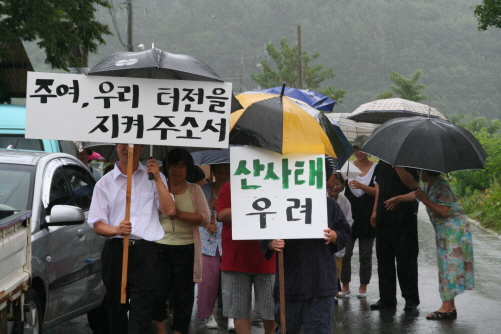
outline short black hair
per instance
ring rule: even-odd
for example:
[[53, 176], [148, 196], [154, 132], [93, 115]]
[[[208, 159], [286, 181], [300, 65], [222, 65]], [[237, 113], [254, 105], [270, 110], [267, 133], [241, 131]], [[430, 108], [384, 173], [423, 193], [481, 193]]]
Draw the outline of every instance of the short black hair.
[[164, 174], [168, 176], [168, 170], [170, 166], [179, 163], [182, 159], [187, 167], [187, 171], [186, 180], [188, 180], [192, 177], [194, 168], [194, 161], [191, 155], [186, 149], [182, 148], [175, 148], [170, 150], [167, 155], [163, 162]]
[[338, 178], [342, 184], [343, 183], [344, 183], [345, 180], [343, 176], [342, 177], [342, 173], [336, 173], [337, 180]]
[[336, 165], [337, 163], [334, 158], [327, 156], [325, 156], [325, 162], [326, 180], [328, 181], [332, 174], [336, 172]]
[[200, 166], [194, 165], [192, 176], [191, 178], [187, 179], [187, 181], [191, 183], [195, 183], [205, 179], [205, 172], [199, 167]]

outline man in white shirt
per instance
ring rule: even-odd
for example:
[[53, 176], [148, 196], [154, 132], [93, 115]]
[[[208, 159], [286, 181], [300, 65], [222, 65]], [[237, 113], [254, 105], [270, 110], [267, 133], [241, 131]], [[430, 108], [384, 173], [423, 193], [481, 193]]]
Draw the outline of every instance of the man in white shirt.
[[[150, 159], [146, 167], [139, 163], [139, 159], [143, 149], [143, 145], [134, 145], [133, 166], [130, 219], [129, 221], [124, 220], [126, 203], [127, 169], [128, 156], [128, 144], [116, 144], [119, 160], [112, 171], [101, 178], [95, 187], [89, 213], [88, 222], [90, 226], [94, 228], [95, 233], [106, 238], [102, 254], [102, 273], [103, 281], [107, 291], [106, 300], [108, 308], [109, 333], [126, 334], [152, 333], [152, 310], [154, 294], [154, 277], [156, 261], [156, 250], [154, 241], [161, 239], [164, 233], [159, 221], [158, 211], [170, 216], [175, 214], [175, 206], [173, 198], [167, 188], [165, 178], [160, 172], [158, 164], [155, 159]], [[129, 305], [120, 303], [123, 242], [123, 236], [130, 236], [127, 281], [127, 300]], [[153, 181], [148, 180], [148, 172], [155, 176]]]

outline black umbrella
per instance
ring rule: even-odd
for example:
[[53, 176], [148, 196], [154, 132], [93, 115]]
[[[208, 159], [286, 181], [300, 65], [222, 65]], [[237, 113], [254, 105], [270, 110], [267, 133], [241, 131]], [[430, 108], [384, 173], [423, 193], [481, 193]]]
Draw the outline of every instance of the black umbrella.
[[219, 164], [230, 163], [230, 149], [222, 149], [220, 150], [209, 150], [193, 152], [191, 154], [193, 157], [195, 165], [206, 165]]
[[[93, 68], [89, 71], [89, 75], [109, 76], [139, 78], [204, 81], [223, 82], [217, 73], [208, 65], [204, 62], [191, 56], [170, 53], [157, 48], [153, 48], [149, 50], [137, 52], [116, 52], [104, 58]], [[109, 161], [117, 161], [118, 157], [114, 149], [114, 144], [103, 143], [85, 142], [83, 148], [92, 147]], [[149, 153], [144, 152], [141, 159], [147, 159], [147, 156], [153, 156], [160, 160], [166, 155], [166, 150], [159, 147], [152, 147]], [[242, 108], [242, 107], [237, 99], [232, 95], [231, 113]], [[206, 150], [208, 148], [194, 148], [186, 148], [190, 151]]]
[[[100, 154], [107, 162], [115, 162], [119, 160], [115, 147], [116, 144], [112, 143], [96, 142], [76, 142], [77, 150], [87, 148]], [[229, 149], [225, 149], [217, 150], [212, 148], [198, 147], [183, 147], [194, 156], [199, 156], [206, 161], [211, 158], [214, 154], [218, 156], [225, 153], [216, 153], [219, 152], [225, 152], [226, 156], [220, 156], [221, 161], [217, 162], [194, 163], [196, 164], [200, 164], [225, 163], [224, 159], [226, 159], [229, 164]], [[176, 147], [172, 147], [153, 145], [151, 150], [144, 150], [140, 158], [141, 161], [145, 161], [152, 157], [156, 158], [158, 160], [162, 161], [170, 150]], [[214, 152], [201, 155], [199, 154], [205, 152]]]
[[478, 141], [468, 130], [444, 120], [436, 118], [426, 118], [417, 116], [415, 117], [396, 118], [388, 121], [376, 129], [362, 147], [361, 151], [374, 156], [394, 166], [402, 166], [441, 172], [448, 172], [472, 169], [483, 169], [487, 155]]
[[144, 78], [183, 80], [204, 81], [223, 81], [215, 71], [205, 63], [200, 60], [187, 55], [174, 54], [155, 48], [149, 50], [137, 52], [116, 52], [101, 60], [88, 74], [93, 75]]
[[[191, 56], [170, 53], [157, 48], [153, 48], [149, 50], [137, 52], [116, 52], [103, 59], [93, 68], [89, 71], [89, 75], [142, 78], [181, 80], [222, 82], [225, 81], [208, 65], [204, 62]], [[232, 101], [231, 112], [241, 109], [242, 107], [236, 98], [232, 94]]]

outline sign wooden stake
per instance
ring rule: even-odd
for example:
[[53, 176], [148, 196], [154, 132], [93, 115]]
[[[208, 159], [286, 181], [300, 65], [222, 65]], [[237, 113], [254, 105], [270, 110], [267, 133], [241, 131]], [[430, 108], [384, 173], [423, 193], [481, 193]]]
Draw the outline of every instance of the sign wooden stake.
[[279, 274], [279, 279], [280, 301], [280, 333], [285, 334], [286, 334], [286, 314], [285, 309], [286, 311], [285, 298], [284, 275], [284, 265], [283, 248], [282, 251], [278, 252]]
[[[126, 206], [125, 219], [123, 220], [129, 221], [130, 219], [131, 197], [132, 189], [132, 177], [133, 173], [134, 153], [134, 144], [129, 144], [128, 151], [127, 176], [126, 201]], [[122, 270], [121, 293], [121, 304], [125, 304], [126, 302], [127, 276], [128, 266], [129, 236], [124, 236], [123, 241], [123, 249]]]

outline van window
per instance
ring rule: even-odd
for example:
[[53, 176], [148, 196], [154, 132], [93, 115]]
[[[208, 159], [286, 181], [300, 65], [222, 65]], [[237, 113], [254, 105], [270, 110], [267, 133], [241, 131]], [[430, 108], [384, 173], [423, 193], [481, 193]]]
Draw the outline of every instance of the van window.
[[9, 210], [18, 211], [31, 209], [31, 202], [33, 194], [35, 168], [32, 166], [28, 166], [16, 164], [0, 164], [0, 211], [5, 210]]
[[20, 149], [27, 150], [44, 151], [43, 144], [42, 140], [36, 139], [28, 139], [24, 138], [24, 135], [0, 135], [0, 148], [9, 149]]
[[69, 183], [73, 194], [73, 198], [76, 206], [80, 207], [81, 209], [85, 211], [89, 209], [91, 203], [95, 182], [90, 173], [86, 170], [78, 166], [69, 165], [67, 166], [63, 166], [64, 172]]
[[65, 180], [65, 177], [60, 167], [54, 173], [52, 178], [50, 190], [50, 197], [48, 206], [46, 209], [46, 214], [50, 215], [51, 210], [54, 205], [73, 205], [74, 203], [72, 200], [68, 186]]

